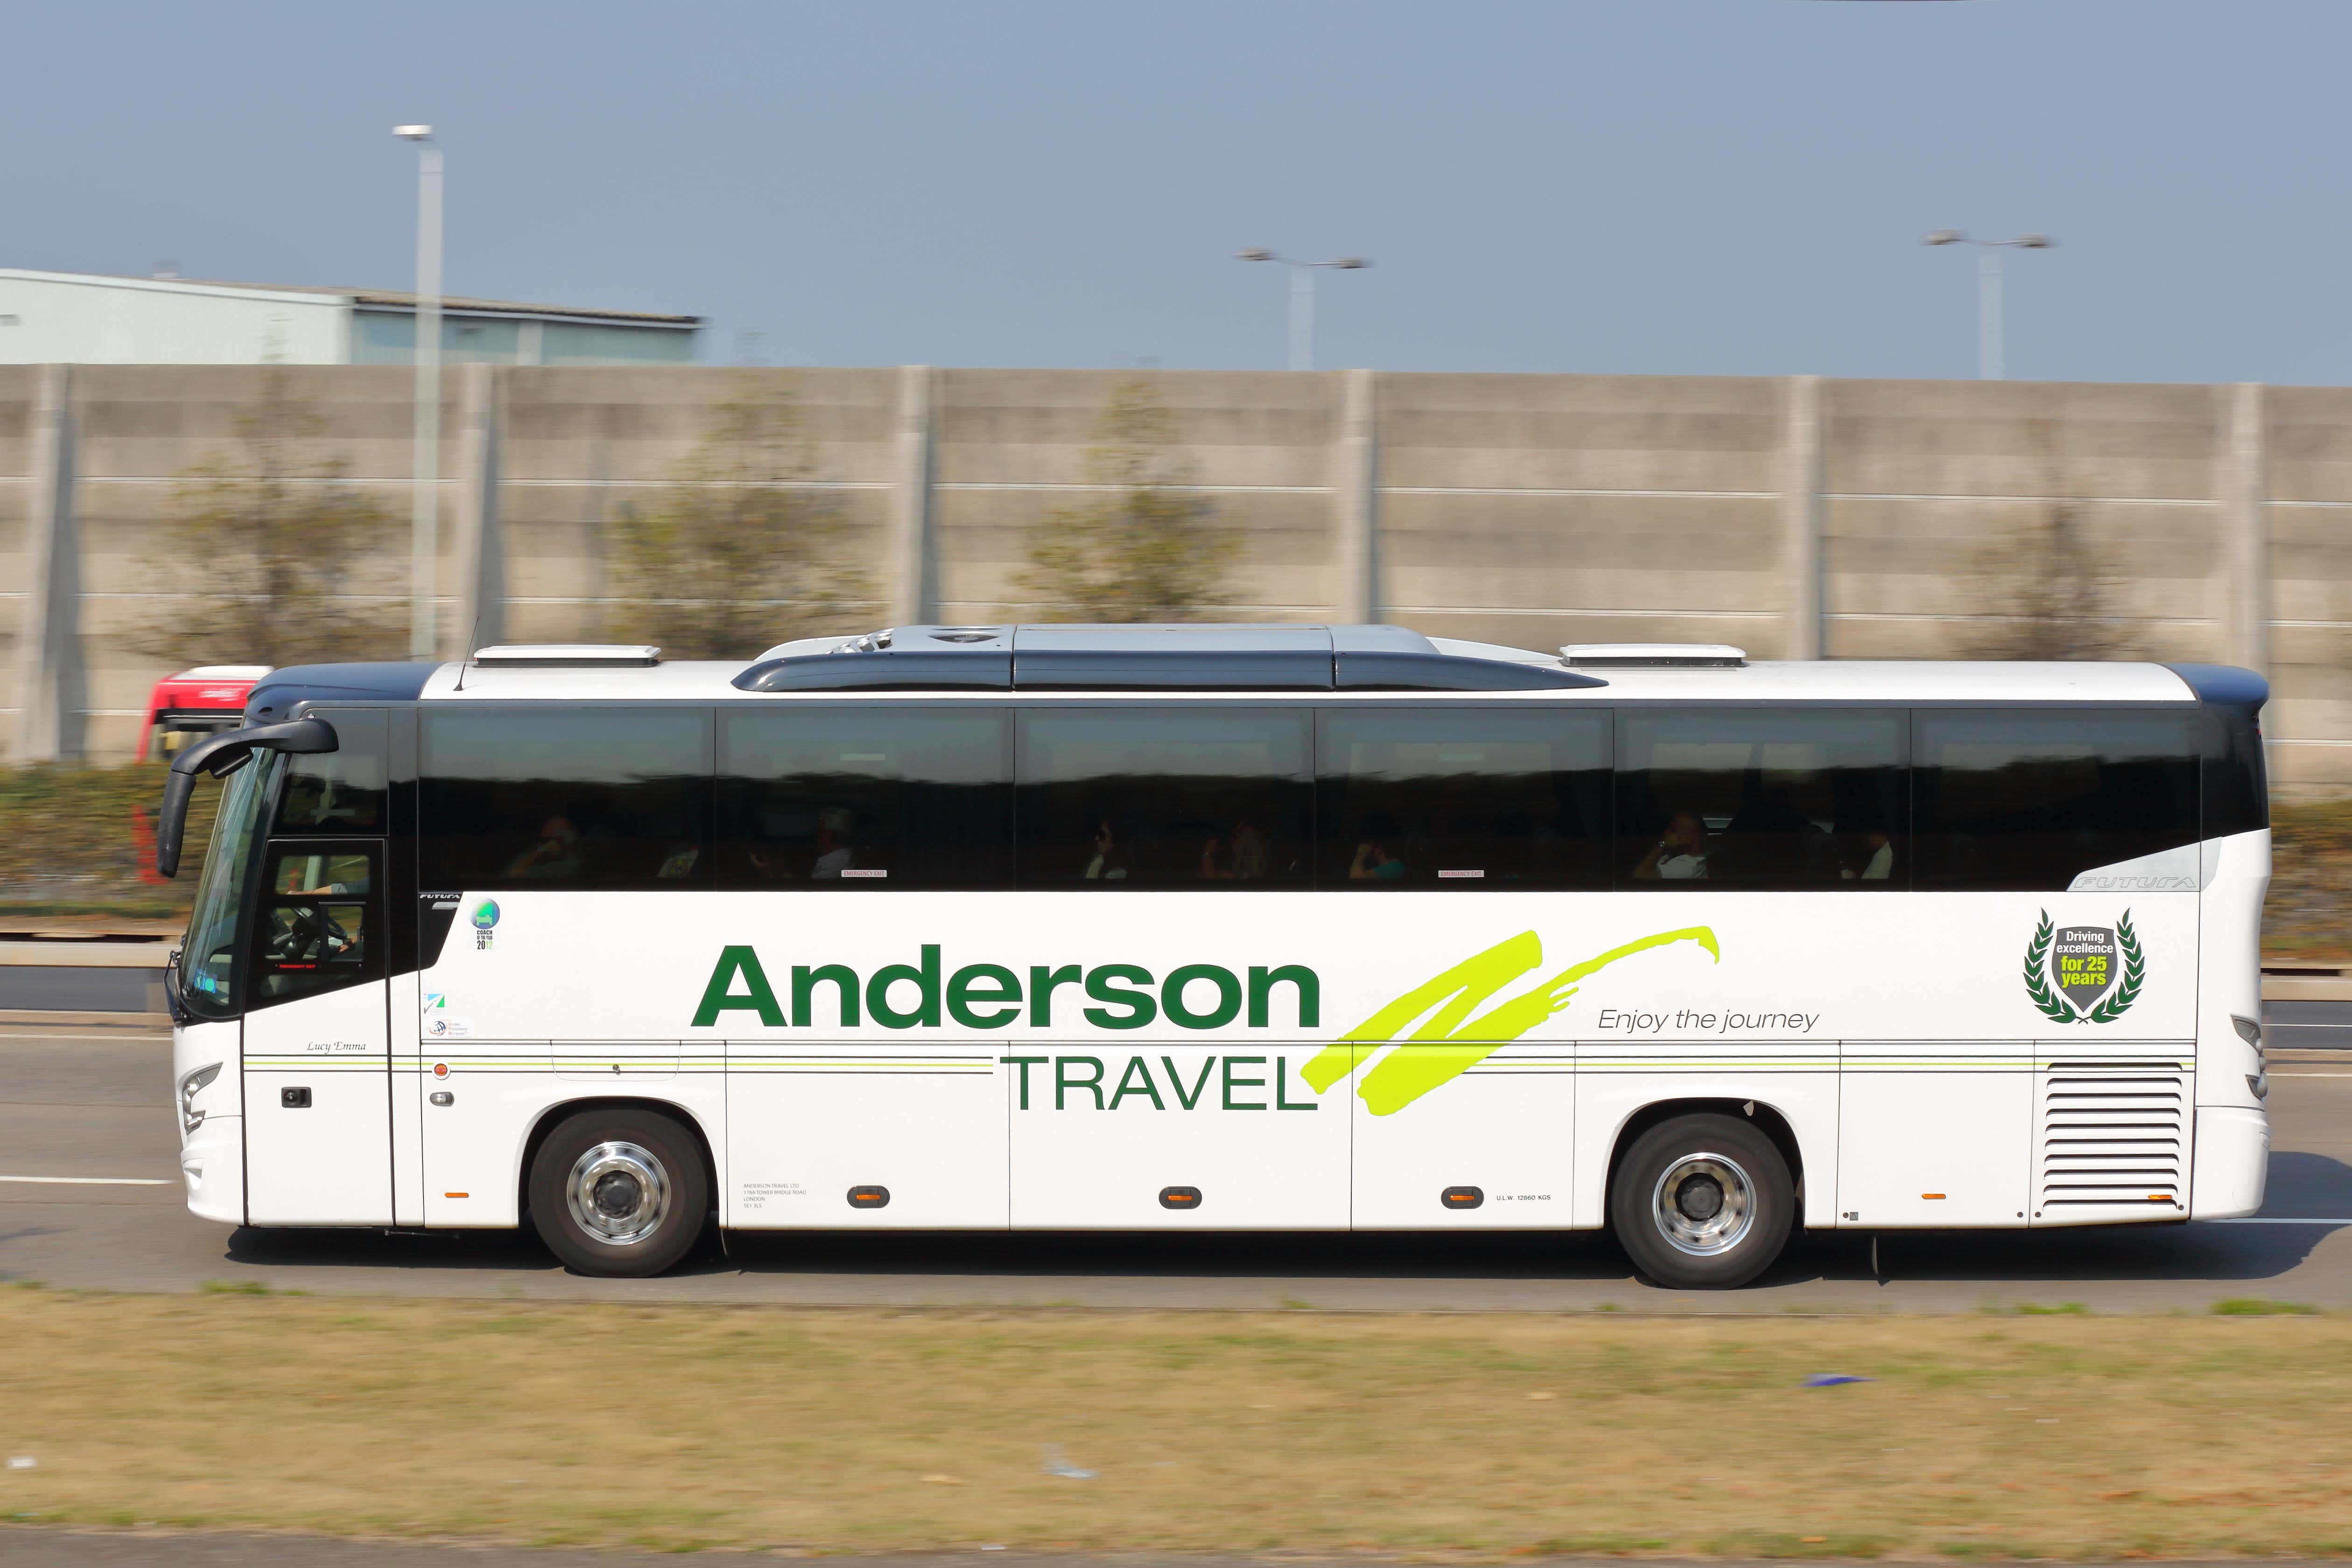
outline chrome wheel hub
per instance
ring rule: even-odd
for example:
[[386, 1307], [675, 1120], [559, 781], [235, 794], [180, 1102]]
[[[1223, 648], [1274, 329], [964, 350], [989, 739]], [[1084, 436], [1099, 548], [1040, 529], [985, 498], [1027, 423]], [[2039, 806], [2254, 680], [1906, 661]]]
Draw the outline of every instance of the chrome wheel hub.
[[608, 1142], [590, 1147], [575, 1163], [565, 1185], [572, 1216], [589, 1236], [609, 1244], [624, 1246], [640, 1242], [658, 1229], [668, 1212], [672, 1198], [670, 1179], [656, 1155], [641, 1146], [622, 1142]]
[[1683, 1155], [1662, 1174], [1654, 1192], [1654, 1220], [1661, 1236], [1675, 1249], [1693, 1256], [1713, 1256], [1738, 1247], [1753, 1225], [1756, 1204], [1755, 1187], [1745, 1171], [1730, 1158], [1709, 1152]]

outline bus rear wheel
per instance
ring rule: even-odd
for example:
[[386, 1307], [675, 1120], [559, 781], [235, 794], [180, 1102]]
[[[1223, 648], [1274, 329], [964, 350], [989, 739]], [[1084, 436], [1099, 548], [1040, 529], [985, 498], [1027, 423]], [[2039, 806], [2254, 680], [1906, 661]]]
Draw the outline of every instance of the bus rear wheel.
[[1792, 1228], [1795, 1205], [1793, 1181], [1778, 1146], [1750, 1121], [1719, 1114], [1699, 1113], [1673, 1117], [1642, 1134], [1620, 1162], [1609, 1198], [1612, 1230], [1643, 1275], [1668, 1289], [1731, 1289], [1749, 1283], [1779, 1257]]
[[529, 1189], [531, 1219], [543, 1241], [561, 1261], [580, 1273], [602, 1277], [646, 1277], [664, 1272], [682, 1258], [698, 1239], [709, 1208], [709, 1180], [698, 1142], [679, 1122], [655, 1111], [616, 1109], [585, 1111], [565, 1119], [543, 1141], [532, 1163]]

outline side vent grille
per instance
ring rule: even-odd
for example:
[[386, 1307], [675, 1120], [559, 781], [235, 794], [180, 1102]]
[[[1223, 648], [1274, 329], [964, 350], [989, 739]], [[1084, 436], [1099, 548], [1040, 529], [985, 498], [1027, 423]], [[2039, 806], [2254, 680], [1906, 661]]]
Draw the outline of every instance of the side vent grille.
[[2188, 1078], [2178, 1062], [2056, 1064], [2040, 1073], [2035, 1221], [2043, 1224], [2077, 1224], [2131, 1219], [2168, 1219], [2185, 1214], [2189, 1152]]

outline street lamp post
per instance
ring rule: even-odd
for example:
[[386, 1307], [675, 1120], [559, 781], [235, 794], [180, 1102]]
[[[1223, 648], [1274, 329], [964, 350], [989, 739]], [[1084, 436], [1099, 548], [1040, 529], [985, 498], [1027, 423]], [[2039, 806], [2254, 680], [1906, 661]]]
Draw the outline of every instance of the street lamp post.
[[1306, 371], [1313, 369], [1314, 275], [1318, 268], [1340, 270], [1361, 269], [1371, 266], [1370, 259], [1350, 257], [1324, 261], [1307, 261], [1285, 257], [1268, 248], [1252, 247], [1237, 251], [1234, 258], [1246, 261], [1273, 261], [1292, 268], [1290, 309], [1290, 370]]
[[437, 471], [440, 402], [443, 154], [429, 125], [404, 125], [394, 128], [395, 137], [417, 143], [420, 152], [415, 302], [415, 368], [414, 420], [414, 491], [412, 515], [410, 657], [429, 660], [436, 655], [436, 602], [438, 552]]
[[1924, 237], [1923, 244], [1933, 247], [1960, 244], [1979, 248], [1979, 378], [1997, 381], [2004, 377], [2004, 311], [2002, 252], [2007, 248], [2039, 249], [2053, 247], [2056, 242], [2051, 237], [2032, 233], [2005, 240], [1978, 240], [1958, 230], [1937, 230]]

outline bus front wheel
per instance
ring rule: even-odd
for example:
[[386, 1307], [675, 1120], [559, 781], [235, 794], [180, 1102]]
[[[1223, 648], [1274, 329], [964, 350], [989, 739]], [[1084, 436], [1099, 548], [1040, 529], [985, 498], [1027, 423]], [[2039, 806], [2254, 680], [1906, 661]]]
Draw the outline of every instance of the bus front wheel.
[[1733, 1289], [1750, 1282], [1777, 1258], [1791, 1231], [1795, 1205], [1793, 1183], [1785, 1160], [1772, 1140], [1748, 1121], [1718, 1114], [1689, 1114], [1673, 1117], [1642, 1134], [1621, 1160], [1610, 1194], [1611, 1224], [1620, 1242], [1643, 1276], [1667, 1289]]
[[709, 1179], [698, 1145], [689, 1131], [667, 1116], [646, 1110], [614, 1109], [576, 1113], [558, 1125], [542, 1142], [531, 1166], [529, 1206], [540, 1237], [562, 1263], [582, 1273], [604, 1277], [644, 1277], [661, 1273], [680, 1260], [698, 1237], [709, 1207]]

